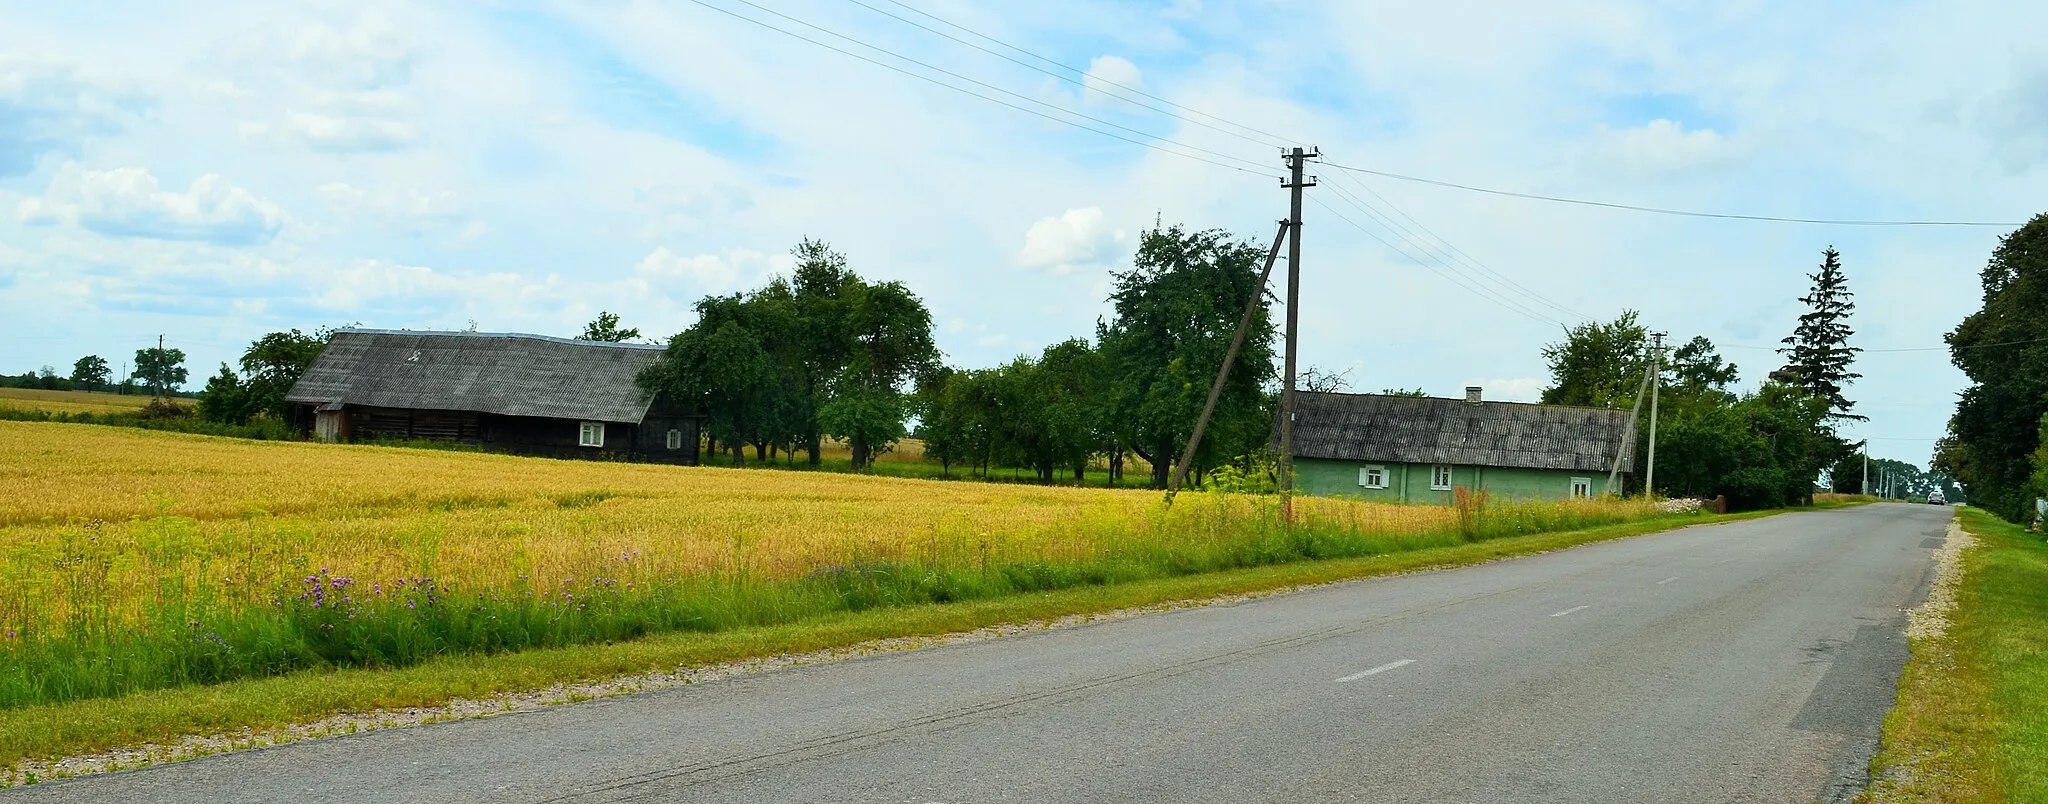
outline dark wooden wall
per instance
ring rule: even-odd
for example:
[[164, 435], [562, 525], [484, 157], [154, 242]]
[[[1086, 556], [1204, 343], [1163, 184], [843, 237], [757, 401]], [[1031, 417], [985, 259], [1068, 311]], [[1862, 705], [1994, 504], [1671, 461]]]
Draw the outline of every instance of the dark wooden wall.
[[[439, 440], [478, 445], [490, 451], [567, 458], [596, 458], [694, 465], [699, 461], [699, 417], [672, 409], [652, 411], [642, 424], [607, 422], [603, 448], [580, 446], [581, 420], [509, 416], [472, 412], [350, 407], [341, 412], [347, 417], [345, 429], [349, 441]], [[679, 448], [669, 450], [667, 435], [671, 429], [679, 431]]]

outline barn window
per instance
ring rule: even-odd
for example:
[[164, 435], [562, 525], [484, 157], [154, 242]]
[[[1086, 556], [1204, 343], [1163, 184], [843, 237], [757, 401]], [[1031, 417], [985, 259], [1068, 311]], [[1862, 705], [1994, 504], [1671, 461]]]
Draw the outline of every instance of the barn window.
[[1364, 488], [1377, 489], [1384, 489], [1388, 487], [1387, 475], [1384, 465], [1368, 465], [1361, 468], [1359, 472], [1359, 485]]
[[579, 434], [579, 446], [600, 448], [604, 446], [605, 426], [604, 422], [594, 422], [586, 421], [580, 423]]
[[682, 431], [679, 429], [668, 429], [666, 436], [666, 445], [668, 450], [678, 450], [682, 448]]
[[1570, 479], [1571, 497], [1577, 499], [1591, 497], [1592, 479], [1583, 477], [1575, 477]]
[[1432, 472], [1431, 490], [1448, 490], [1452, 488], [1452, 467], [1448, 465], [1434, 465]]

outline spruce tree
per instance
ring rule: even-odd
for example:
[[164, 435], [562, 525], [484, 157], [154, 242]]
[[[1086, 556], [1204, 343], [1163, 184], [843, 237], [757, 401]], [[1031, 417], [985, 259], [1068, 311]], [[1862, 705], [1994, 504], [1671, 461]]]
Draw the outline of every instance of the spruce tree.
[[1830, 246], [1824, 252], [1824, 259], [1817, 273], [1808, 275], [1813, 283], [1809, 294], [1798, 299], [1810, 310], [1801, 316], [1793, 334], [1781, 341], [1786, 346], [1778, 351], [1789, 360], [1783, 370], [1793, 376], [1793, 382], [1813, 397], [1827, 401], [1828, 419], [1864, 421], [1868, 418], [1851, 413], [1855, 403], [1844, 396], [1844, 388], [1862, 375], [1849, 371], [1860, 349], [1846, 344], [1854, 333], [1846, 321], [1856, 308], [1840, 263], [1840, 253]]

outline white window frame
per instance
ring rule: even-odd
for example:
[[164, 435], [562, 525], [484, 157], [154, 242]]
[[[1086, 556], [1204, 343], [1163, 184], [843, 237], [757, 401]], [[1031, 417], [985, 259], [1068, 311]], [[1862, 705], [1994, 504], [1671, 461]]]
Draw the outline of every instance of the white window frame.
[[1452, 465], [1439, 464], [1432, 466], [1432, 476], [1430, 488], [1434, 490], [1453, 490], [1454, 474]]
[[[1360, 467], [1358, 483], [1361, 487], [1371, 489], [1388, 489], [1388, 474], [1384, 465], [1365, 465]], [[1372, 476], [1377, 473], [1377, 482], [1373, 482]]]
[[682, 447], [682, 431], [678, 428], [672, 428], [667, 431], [666, 438], [666, 448], [670, 450], [680, 450]]
[[579, 423], [579, 446], [600, 448], [604, 447], [605, 437], [605, 422], [583, 421]]
[[1584, 499], [1592, 497], [1592, 479], [1588, 477], [1574, 477], [1570, 479], [1571, 499]]

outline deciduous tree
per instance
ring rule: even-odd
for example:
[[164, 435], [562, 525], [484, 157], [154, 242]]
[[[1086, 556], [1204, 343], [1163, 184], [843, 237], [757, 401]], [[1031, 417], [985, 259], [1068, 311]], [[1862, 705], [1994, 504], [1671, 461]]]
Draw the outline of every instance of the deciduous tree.
[[1965, 487], [1971, 503], [2012, 521], [2025, 521], [2033, 517], [2033, 455], [2042, 444], [2039, 425], [2048, 408], [2048, 225], [2048, 214], [2041, 214], [2002, 239], [1981, 274], [1983, 301], [1981, 309], [1965, 318], [1947, 337], [1953, 362], [1972, 380], [1962, 393], [1949, 424], [1949, 436], [1938, 451], [1937, 468], [1952, 474]]
[[595, 320], [587, 324], [578, 340], [601, 342], [621, 342], [638, 339], [642, 336], [639, 328], [619, 328], [620, 317], [613, 313], [606, 311], [599, 313]]
[[[1109, 382], [1110, 408], [1107, 420], [1118, 443], [1131, 449], [1152, 464], [1152, 485], [1164, 489], [1174, 460], [1185, 446], [1247, 302], [1266, 293], [1259, 285], [1264, 249], [1235, 239], [1222, 230], [1191, 232], [1177, 226], [1144, 232], [1131, 270], [1112, 274], [1113, 318], [1098, 324], [1098, 341]], [[1259, 303], [1237, 363], [1230, 374], [1195, 465], [1206, 466], [1263, 448], [1273, 423], [1271, 396], [1264, 390], [1274, 378], [1273, 325], [1266, 304]]]
[[227, 363], [222, 363], [218, 374], [209, 379], [199, 396], [198, 411], [201, 418], [211, 422], [239, 425], [246, 424], [261, 407], [252, 395], [251, 390]]
[[317, 331], [310, 336], [296, 329], [269, 333], [252, 342], [239, 361], [243, 374], [243, 387], [250, 415], [267, 414], [282, 421], [289, 417], [289, 405], [284, 401], [291, 388], [317, 358], [324, 348], [330, 331]]
[[89, 355], [80, 358], [75, 362], [70, 378], [76, 388], [91, 390], [104, 390], [110, 384], [111, 374], [108, 362], [103, 358], [96, 355]]
[[1648, 366], [1650, 349], [1647, 329], [1639, 323], [1637, 311], [1625, 311], [1611, 323], [1589, 322], [1567, 329], [1562, 342], [1547, 345], [1541, 352], [1552, 375], [1551, 385], [1542, 392], [1540, 399], [1544, 404], [1598, 407], [1633, 407]]
[[157, 395], [166, 395], [178, 389], [188, 378], [188, 371], [183, 365], [186, 356], [180, 349], [155, 347], [136, 350], [134, 377], [140, 380]]

